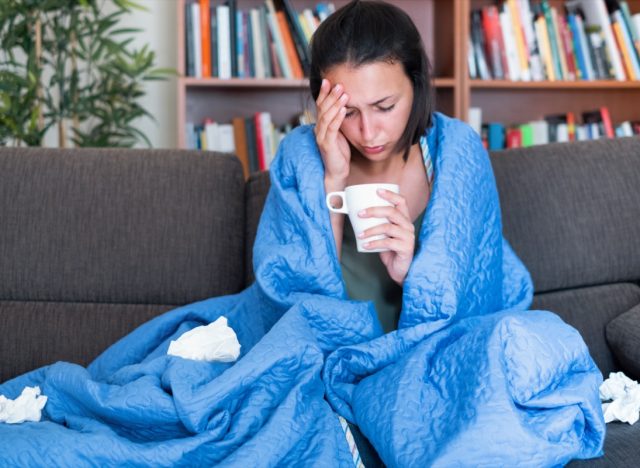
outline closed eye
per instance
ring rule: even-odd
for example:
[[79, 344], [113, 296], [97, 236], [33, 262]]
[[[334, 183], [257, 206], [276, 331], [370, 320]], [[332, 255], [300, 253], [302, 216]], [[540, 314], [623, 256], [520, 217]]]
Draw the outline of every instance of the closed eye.
[[379, 106], [379, 110], [383, 112], [388, 112], [392, 110], [395, 106], [395, 104], [394, 104], [387, 107], [385, 107]]

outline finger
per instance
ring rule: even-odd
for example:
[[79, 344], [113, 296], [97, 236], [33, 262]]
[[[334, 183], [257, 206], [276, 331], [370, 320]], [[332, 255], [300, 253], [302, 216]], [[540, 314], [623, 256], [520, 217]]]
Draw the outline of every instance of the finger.
[[405, 197], [400, 194], [394, 192], [389, 190], [383, 189], [378, 189], [377, 194], [382, 198], [390, 202], [391, 203], [402, 212], [406, 214], [408, 218], [409, 216], [408, 204]]
[[369, 218], [373, 217], [380, 218], [386, 218], [390, 223], [399, 225], [400, 226], [407, 230], [415, 231], [415, 227], [408, 214], [395, 207], [383, 206], [375, 207], [368, 208], [359, 212], [358, 215], [363, 218]]
[[341, 125], [346, 115], [346, 108], [344, 107], [348, 101], [348, 95], [342, 93], [342, 96], [336, 100], [332, 106], [328, 108], [319, 115], [317, 127], [319, 131], [315, 134], [321, 142], [327, 137], [334, 138]]
[[366, 242], [363, 245], [364, 248], [368, 250], [381, 249], [387, 249], [395, 253], [403, 258], [409, 257], [413, 255], [413, 245], [411, 245], [398, 239], [388, 237], [388, 238]]
[[324, 78], [321, 83], [320, 91], [316, 100], [316, 103], [319, 103], [323, 101], [331, 90], [331, 84], [328, 79]]
[[357, 236], [362, 239], [371, 237], [377, 235], [384, 235], [413, 243], [415, 240], [415, 236], [414, 229], [408, 229], [405, 227], [389, 223], [384, 223], [367, 229]]

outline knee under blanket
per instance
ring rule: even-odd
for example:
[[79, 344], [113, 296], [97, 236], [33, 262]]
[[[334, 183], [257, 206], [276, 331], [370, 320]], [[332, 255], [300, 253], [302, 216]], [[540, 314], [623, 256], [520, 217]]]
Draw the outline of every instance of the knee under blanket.
[[[399, 330], [383, 336], [372, 304], [347, 300], [324, 200], [323, 167], [310, 126], [297, 128], [282, 142], [271, 170], [272, 185], [261, 220], [253, 256], [257, 281], [241, 294], [210, 299], [173, 310], [147, 323], [109, 348], [87, 368], [59, 362], [0, 385], [0, 393], [14, 399], [26, 385], [39, 385], [48, 399], [42, 422], [0, 426], [0, 461], [21, 466], [141, 465], [302, 466], [353, 466], [352, 458], [335, 412], [358, 424], [388, 466], [457, 465], [558, 465], [574, 459], [601, 455], [605, 429], [597, 392], [602, 378], [579, 334], [549, 311], [527, 311], [532, 295], [531, 277], [502, 237], [499, 203], [490, 162], [476, 135], [464, 124], [437, 114], [426, 138], [433, 159], [436, 179], [420, 233], [420, 246], [406, 280]], [[204, 363], [166, 355], [169, 342], [195, 326], [208, 323], [225, 314], [243, 348], [237, 363]]]

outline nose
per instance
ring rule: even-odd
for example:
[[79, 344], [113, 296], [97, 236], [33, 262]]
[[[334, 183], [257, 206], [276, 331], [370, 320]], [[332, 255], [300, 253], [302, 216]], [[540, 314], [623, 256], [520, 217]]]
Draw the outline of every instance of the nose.
[[362, 137], [365, 142], [372, 142], [375, 136], [374, 125], [372, 117], [368, 113], [362, 112], [360, 122], [360, 130]]

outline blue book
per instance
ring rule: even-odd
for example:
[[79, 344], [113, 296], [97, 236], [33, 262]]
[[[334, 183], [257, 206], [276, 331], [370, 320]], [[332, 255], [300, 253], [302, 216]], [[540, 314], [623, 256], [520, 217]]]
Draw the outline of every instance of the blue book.
[[488, 147], [489, 151], [500, 150], [505, 149], [505, 128], [504, 124], [496, 122], [488, 123]]
[[583, 46], [581, 41], [581, 37], [578, 30], [578, 26], [576, 22], [575, 14], [571, 13], [567, 15], [569, 27], [575, 44], [574, 50], [576, 55], [577, 64], [580, 71], [580, 75], [581, 79], [585, 80], [589, 80], [589, 75], [588, 70], [586, 66], [585, 61], [583, 54]]

